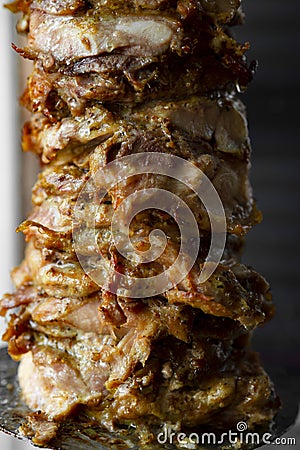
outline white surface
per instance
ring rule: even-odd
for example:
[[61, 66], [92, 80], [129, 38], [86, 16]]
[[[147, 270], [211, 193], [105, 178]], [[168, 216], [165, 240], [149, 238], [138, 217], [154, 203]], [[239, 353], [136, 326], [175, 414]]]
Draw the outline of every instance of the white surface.
[[[11, 49], [12, 33], [12, 28], [11, 13], [4, 9], [1, 1], [0, 14], [0, 28], [1, 32], [0, 49], [0, 59], [1, 63], [0, 78], [1, 91], [0, 112], [1, 159], [0, 194], [1, 213], [0, 220], [0, 250], [1, 254], [0, 263], [0, 296], [12, 289], [10, 278], [10, 270], [17, 262], [17, 239], [15, 235], [15, 229], [17, 225], [17, 217], [18, 215], [16, 197], [18, 194], [18, 181], [19, 177], [17, 160], [18, 144], [16, 144], [18, 139], [16, 108], [18, 92], [17, 86], [15, 82], [16, 76], [12, 67], [13, 53]], [[23, 450], [34, 447], [28, 447], [2, 434], [0, 436], [0, 450]], [[2, 336], [4, 326], [4, 321], [0, 318], [0, 332]]]
[[[0, 16], [0, 28], [1, 32], [0, 49], [0, 59], [1, 63], [0, 78], [1, 91], [0, 114], [1, 158], [0, 195], [1, 212], [0, 221], [0, 250], [1, 254], [0, 263], [0, 296], [12, 288], [10, 277], [10, 270], [16, 263], [16, 249], [17, 241], [15, 230], [17, 223], [16, 199], [18, 194], [18, 164], [16, 160], [17, 152], [17, 129], [16, 125], [17, 121], [16, 113], [17, 93], [18, 90], [15, 82], [16, 76], [12, 67], [13, 53], [11, 48], [12, 32], [12, 24], [10, 20], [10, 13], [2, 7], [1, 1]], [[0, 331], [3, 331], [3, 322], [1, 320]]]
[[0, 436], [0, 449], [3, 450], [34, 450], [34, 447], [31, 445], [5, 435], [1, 433]]

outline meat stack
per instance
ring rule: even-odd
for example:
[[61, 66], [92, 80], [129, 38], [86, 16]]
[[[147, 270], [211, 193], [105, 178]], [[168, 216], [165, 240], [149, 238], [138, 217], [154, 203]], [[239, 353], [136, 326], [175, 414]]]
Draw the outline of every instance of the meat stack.
[[[63, 420], [79, 412], [112, 431], [134, 426], [142, 442], [149, 442], [166, 424], [178, 430], [212, 424], [216, 428], [232, 428], [242, 419], [251, 427], [269, 422], [274, 416], [279, 405], [272, 384], [249, 345], [250, 332], [272, 317], [273, 311], [268, 284], [259, 274], [239, 263], [243, 237], [261, 218], [253, 200], [248, 178], [250, 147], [244, 108], [236, 96], [250, 83], [254, 67], [248, 67], [244, 55], [248, 45], [240, 45], [230, 36], [229, 28], [243, 21], [239, 0], [129, 0], [59, 0], [18, 0], [9, 6], [14, 12], [23, 11], [17, 28], [28, 37], [26, 48], [15, 50], [35, 63], [21, 102], [33, 113], [23, 130], [23, 150], [36, 152], [41, 161], [41, 172], [33, 189], [33, 211], [19, 229], [27, 236], [26, 258], [12, 273], [17, 292], [5, 296], [1, 303], [1, 314], [11, 311], [5, 336], [11, 357], [20, 361], [19, 379], [24, 399], [31, 409], [44, 413], [31, 416], [22, 431], [32, 434], [35, 442], [42, 445], [54, 436]], [[106, 164], [123, 156], [156, 151], [158, 164], [161, 153], [175, 155], [191, 162], [205, 173], [215, 187], [223, 203], [227, 222], [227, 241], [222, 260], [215, 272], [205, 283], [199, 283], [199, 270], [205, 260], [210, 240], [210, 225], [200, 204], [191, 202], [202, 239], [197, 261], [190, 273], [178, 284], [160, 295], [144, 298], [122, 297], [101, 288], [81, 268], [72, 237], [74, 208], [85, 183]], [[153, 228], [160, 228], [167, 237], [167, 247], [156, 261], [144, 264], [126, 259], [117, 252], [111, 237], [111, 218], [123, 198], [147, 186], [168, 187], [168, 180], [146, 175], [120, 184], [108, 194], [98, 209], [95, 220], [98, 245], [108, 264], [120, 273], [148, 278], [167, 269], [178, 253], [180, 238], [175, 221], [161, 210], [142, 211], [134, 218], [130, 227], [132, 241], [136, 248], [147, 248], [149, 234]], [[88, 258], [93, 257], [83, 232], [80, 252]]]

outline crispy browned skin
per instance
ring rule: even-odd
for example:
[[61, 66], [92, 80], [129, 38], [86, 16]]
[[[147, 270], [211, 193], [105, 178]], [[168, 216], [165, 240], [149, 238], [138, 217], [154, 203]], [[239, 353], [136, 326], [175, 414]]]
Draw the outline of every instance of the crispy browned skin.
[[[254, 66], [248, 66], [244, 56], [249, 44], [240, 45], [230, 35], [230, 26], [244, 21], [239, 0], [133, 0], [129, 1], [91, 0], [18, 0], [7, 6], [14, 12], [23, 12], [16, 28], [27, 35], [27, 43], [24, 49], [15, 48], [21, 55], [32, 60], [34, 66], [21, 102], [33, 114], [23, 129], [23, 149], [37, 154], [43, 166], [33, 190], [33, 210], [19, 228], [26, 236], [27, 246], [24, 261], [13, 272], [16, 293], [5, 295], [0, 304], [0, 315], [10, 314], [5, 338], [12, 358], [20, 360], [19, 379], [24, 398], [31, 410], [43, 412], [31, 415], [20, 429], [38, 445], [44, 445], [58, 433], [60, 422], [80, 409], [82, 413], [109, 429], [133, 425], [144, 442], [153, 439], [153, 428], [160, 429], [167, 422], [179, 428], [213, 424], [214, 428], [227, 428], [244, 419], [252, 427], [272, 421], [279, 404], [271, 382], [250, 348], [251, 331], [271, 318], [274, 312], [268, 284], [260, 275], [240, 262], [243, 237], [262, 218], [253, 199], [249, 182], [250, 148], [245, 110], [236, 94], [246, 88], [252, 77]], [[187, 189], [163, 176], [148, 175], [127, 179], [109, 191], [101, 205], [82, 204], [78, 217], [95, 216], [97, 244], [107, 264], [97, 267], [109, 279], [107, 265], [126, 275], [146, 278], [162, 273], [176, 260], [180, 246], [180, 234], [176, 222], [161, 210], [141, 211], [130, 223], [130, 236], [136, 249], [146, 249], [151, 229], [159, 228], [169, 237], [164, 253], [153, 262], [143, 263], [127, 260], [119, 254], [111, 237], [112, 216], [124, 198], [137, 191], [150, 187], [170, 190], [182, 198], [193, 212], [202, 239], [195, 266], [178, 285], [156, 297], [137, 299], [121, 297], [101, 289], [82, 269], [76, 254], [72, 234], [74, 208], [85, 183], [108, 163], [124, 156], [149, 152], [156, 153], [158, 166], [162, 154], [176, 155], [192, 163], [206, 174], [222, 199], [227, 223], [227, 241], [222, 260], [214, 274], [204, 283], [199, 283], [199, 275], [210, 246], [210, 222], [204, 205]], [[93, 264], [95, 252], [85, 229], [81, 232], [77, 251]]]

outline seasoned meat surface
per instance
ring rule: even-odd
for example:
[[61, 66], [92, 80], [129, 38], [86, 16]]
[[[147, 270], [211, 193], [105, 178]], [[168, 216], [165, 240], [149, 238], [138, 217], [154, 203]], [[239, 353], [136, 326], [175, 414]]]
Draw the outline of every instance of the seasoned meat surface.
[[175, 51], [179, 49], [181, 33], [179, 22], [157, 16], [146, 15], [140, 16], [109, 17], [105, 20], [101, 17], [99, 21], [93, 16], [84, 15], [80, 16], [56, 16], [38, 11], [31, 11], [30, 28], [28, 39], [28, 51], [37, 54], [51, 54], [53, 58], [59, 62], [68, 62], [91, 56], [95, 56], [121, 49], [126, 54], [130, 54], [134, 56], [155, 56], [163, 53], [170, 49]]

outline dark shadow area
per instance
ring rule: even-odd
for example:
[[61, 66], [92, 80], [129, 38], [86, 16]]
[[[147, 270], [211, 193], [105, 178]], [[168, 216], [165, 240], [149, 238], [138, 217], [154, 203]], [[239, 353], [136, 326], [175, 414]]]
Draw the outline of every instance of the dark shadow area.
[[267, 278], [270, 283], [277, 310], [276, 318], [266, 326], [255, 333], [254, 342], [255, 348], [260, 351], [262, 359], [267, 367], [276, 367], [291, 386], [291, 391], [296, 390], [299, 400], [300, 370], [300, 297], [300, 265], [299, 261], [300, 249], [300, 147], [299, 105], [300, 95], [300, 34], [299, 30], [300, 4], [297, 0], [280, 1], [276, 0], [249, 0], [244, 2], [247, 21], [243, 27], [237, 29], [236, 34], [241, 42], [248, 41], [252, 44], [248, 55], [249, 61], [257, 59], [259, 63], [258, 71], [252, 84], [243, 100], [247, 105], [251, 139], [253, 148], [251, 179], [258, 205], [264, 214], [264, 221], [248, 235], [244, 262], [254, 267]]

